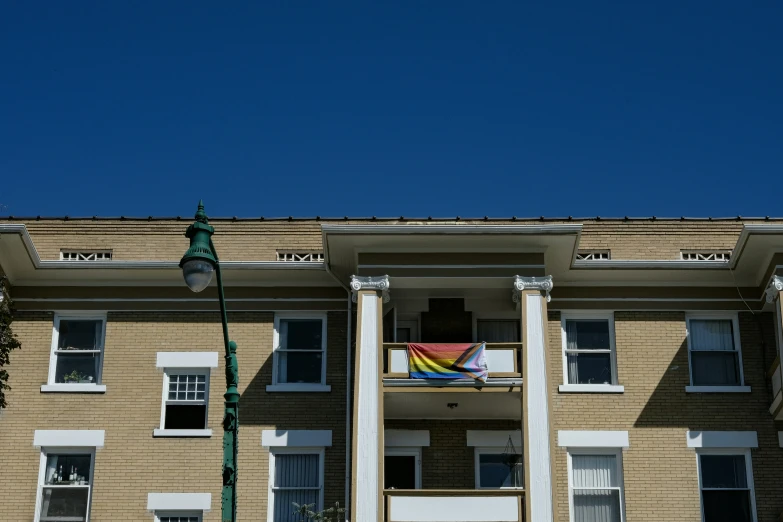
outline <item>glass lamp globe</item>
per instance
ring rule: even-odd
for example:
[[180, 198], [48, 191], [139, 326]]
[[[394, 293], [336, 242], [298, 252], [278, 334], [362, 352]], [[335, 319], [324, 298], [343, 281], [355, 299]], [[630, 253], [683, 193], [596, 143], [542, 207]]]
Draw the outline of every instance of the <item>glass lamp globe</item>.
[[187, 286], [194, 292], [201, 292], [209, 285], [212, 279], [214, 271], [214, 267], [210, 262], [198, 259], [192, 259], [185, 262], [182, 266], [183, 276]]

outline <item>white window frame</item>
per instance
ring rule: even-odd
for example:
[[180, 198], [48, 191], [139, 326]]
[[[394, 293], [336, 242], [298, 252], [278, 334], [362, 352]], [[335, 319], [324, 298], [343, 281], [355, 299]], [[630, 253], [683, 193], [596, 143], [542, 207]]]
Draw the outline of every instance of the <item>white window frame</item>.
[[[274, 504], [276, 499], [274, 486], [275, 474], [275, 460], [277, 455], [284, 454], [315, 454], [319, 456], [319, 501], [314, 511], [318, 511], [324, 508], [324, 481], [325, 471], [324, 467], [325, 459], [325, 449], [322, 447], [270, 447], [269, 452], [268, 503], [268, 509], [267, 518], [268, 522], [274, 522]], [[306, 489], [304, 488], [294, 488], [297, 489]]]
[[[561, 341], [562, 345], [561, 354], [563, 377], [563, 384], [559, 385], [559, 392], [564, 393], [624, 393], [624, 386], [619, 384], [619, 380], [617, 360], [617, 351], [615, 329], [614, 311], [568, 311], [561, 313]], [[608, 384], [599, 383], [595, 384], [569, 384], [568, 380], [567, 341], [567, 331], [566, 324], [567, 320], [594, 320], [599, 321], [604, 320], [608, 321], [610, 344], [609, 352], [612, 375], [612, 383]], [[589, 350], [581, 350], [576, 353], [606, 353], [605, 351]]]
[[[107, 312], [85, 311], [68, 311], [66, 312], [55, 312], [53, 322], [52, 339], [47, 384], [41, 386], [41, 392], [103, 393], [106, 391], [106, 387], [102, 382], [102, 378], [105, 350], [105, 342], [107, 318]], [[82, 353], [98, 353], [99, 361], [95, 383], [55, 383], [58, 352], [60, 322], [64, 320], [92, 320], [101, 321], [101, 331], [97, 339], [98, 349], [89, 351], [78, 351]]]
[[[45, 484], [46, 463], [48, 455], [89, 454], [91, 458], [90, 467], [90, 480], [87, 486], [88, 490], [87, 505], [85, 521], [89, 522], [91, 514], [92, 489], [94, 478], [96, 447], [92, 446], [84, 447], [42, 447], [40, 453], [40, 458], [37, 493], [36, 497], [35, 522], [41, 522], [43, 503], [43, 489], [46, 487], [52, 487]], [[80, 488], [85, 486], [76, 486]]]
[[[686, 388], [686, 392], [709, 393], [747, 393], [751, 392], [751, 387], [745, 385], [742, 352], [738, 316], [737, 312], [714, 312], [710, 313], [692, 313], [686, 314], [686, 336], [688, 356], [689, 384]], [[713, 386], [695, 385], [693, 381], [692, 363], [691, 356], [692, 351], [690, 338], [691, 320], [732, 320], [732, 325], [733, 341], [738, 360], [738, 368], [740, 381], [739, 385]]]
[[[180, 368], [181, 367], [164, 367], [163, 372], [162, 401], [159, 428], [154, 429], [153, 436], [158, 437], [209, 437], [213, 434], [208, 423], [209, 415], [210, 379], [211, 373], [210, 368], [206, 367]], [[205, 375], [205, 397], [204, 401], [205, 407], [205, 427], [202, 429], [165, 429], [166, 406], [169, 404], [178, 405], [200, 404], [202, 402], [197, 400], [190, 401], [168, 400], [169, 388], [170, 374], [195, 375]]]
[[[327, 312], [283, 312], [281, 313], [275, 313], [274, 319], [272, 385], [266, 387], [267, 392], [283, 391], [284, 392], [327, 392], [331, 391], [331, 386], [326, 383], [327, 361], [327, 348], [328, 344], [327, 333]], [[278, 382], [279, 358], [279, 352], [284, 351], [290, 351], [280, 349], [280, 319], [320, 319], [322, 323], [322, 358], [321, 379], [321, 383], [284, 383]]]
[[415, 489], [422, 489], [421, 483], [422, 465], [422, 451], [421, 447], [390, 447], [386, 446], [384, 452], [384, 458], [388, 456], [411, 456], [415, 457]]
[[[505, 447], [493, 446], [474, 447], [474, 481], [475, 489], [490, 490], [495, 490], [499, 489], [508, 490], [524, 490], [524, 483], [522, 487], [503, 487], [499, 488], [480, 485], [480, 455], [487, 454], [497, 455], [505, 453]], [[524, 455], [522, 452], [522, 447], [516, 449], [520, 452], [519, 455], [523, 460], [523, 466], [525, 466]], [[523, 473], [523, 483], [525, 477]]]
[[619, 487], [607, 488], [595, 488], [598, 489], [619, 489], [619, 497], [621, 522], [626, 522], [625, 505], [625, 492], [622, 453], [622, 448], [583, 448], [569, 447], [567, 453], [568, 496], [569, 508], [569, 518], [570, 522], [574, 522], [574, 509], [573, 496], [574, 486], [572, 456], [611, 455], [615, 456], [615, 461], [617, 468]]
[[161, 519], [167, 517], [197, 517], [197, 522], [202, 522], [203, 518], [203, 511], [155, 511], [155, 522], [161, 522]]
[[[753, 522], [757, 522], [756, 503], [751, 456], [751, 452], [749, 448], [698, 448], [696, 451], [696, 457], [701, 519], [704, 520], [704, 511], [702, 491], [703, 491], [702, 482], [701, 455], [717, 455], [740, 456], [745, 457], [746, 474], [750, 495], [751, 519]], [[727, 488], [715, 488], [711, 490], [729, 489]]]

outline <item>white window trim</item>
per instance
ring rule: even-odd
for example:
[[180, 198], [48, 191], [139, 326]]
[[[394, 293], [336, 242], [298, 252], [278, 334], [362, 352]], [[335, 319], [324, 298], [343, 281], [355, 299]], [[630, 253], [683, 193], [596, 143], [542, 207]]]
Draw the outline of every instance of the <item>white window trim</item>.
[[[265, 387], [267, 392], [331, 392], [331, 386], [326, 384], [327, 356], [327, 347], [328, 343], [327, 334], [327, 313], [323, 312], [283, 312], [281, 313], [275, 313], [274, 319], [272, 384]], [[278, 352], [280, 341], [280, 319], [322, 319], [322, 370], [320, 383], [278, 383], [278, 365], [279, 363]]]
[[386, 446], [384, 452], [384, 457], [389, 456], [411, 456], [415, 457], [415, 489], [422, 489], [421, 483], [422, 451], [422, 447], [392, 447]]
[[696, 453], [697, 473], [701, 516], [703, 521], [704, 512], [702, 490], [701, 455], [740, 455], [745, 457], [746, 474], [748, 485], [750, 491], [751, 519], [753, 522], [757, 522], [756, 504], [751, 455], [750, 449], [730, 448], [697, 448]]
[[758, 448], [758, 439], [756, 431], [689, 431], [686, 432], [686, 439], [687, 447], [692, 448], [717, 448], [721, 449], [738, 448], [745, 449], [754, 448]]
[[332, 447], [332, 430], [262, 430], [262, 436], [261, 445], [268, 448], [287, 447], [293, 448], [300, 447], [306, 448], [319, 447]]
[[387, 429], [384, 432], [384, 444], [386, 448], [395, 447], [430, 447], [430, 434], [429, 430], [413, 430]]
[[[480, 486], [480, 460], [479, 458], [481, 454], [494, 454], [492, 455], [503, 454], [505, 451], [505, 446], [486, 446], [482, 447], [474, 447], [474, 483], [475, 489], [488, 490], [495, 490], [499, 489], [506, 490], [525, 490], [524, 486], [519, 488], [515, 487], [503, 487], [499, 488], [484, 486]], [[524, 463], [524, 456], [522, 446], [516, 448], [519, 456], [523, 458], [523, 466], [527, 464]]]
[[618, 480], [621, 485], [619, 488], [619, 498], [621, 518], [621, 522], [625, 522], [626, 518], [625, 511], [625, 491], [623, 467], [622, 454], [623, 452], [621, 448], [585, 448], [569, 447], [567, 453], [568, 496], [569, 508], [569, 518], [570, 522], [574, 522], [574, 513], [573, 494], [574, 488], [572, 455], [614, 455], [616, 459], [616, 464], [618, 468]]
[[88, 454], [91, 456], [90, 467], [90, 479], [88, 487], [88, 493], [87, 506], [85, 520], [89, 522], [90, 518], [94, 476], [96, 447], [90, 446], [74, 447], [53, 446], [49, 447], [42, 447], [40, 453], [40, 459], [37, 491], [36, 495], [35, 522], [40, 522], [43, 505], [43, 491], [45, 479], [46, 465], [48, 454], [56, 454], [60, 455], [73, 454]]
[[[624, 386], [618, 384], [619, 380], [617, 364], [614, 311], [568, 311], [561, 313], [561, 333], [562, 351], [561, 355], [563, 374], [563, 383], [559, 387], [559, 391], [565, 393], [624, 393]], [[566, 320], [599, 320], [607, 320], [608, 324], [610, 340], [610, 363], [612, 367], [612, 383], [607, 385], [602, 383], [592, 384], [569, 384], [568, 380], [567, 345], [567, 337]]]
[[271, 447], [269, 453], [268, 501], [268, 509], [267, 518], [268, 522], [274, 522], [274, 503], [276, 499], [274, 493], [275, 459], [276, 455], [283, 454], [315, 454], [319, 455], [319, 473], [320, 471], [319, 484], [320, 488], [319, 501], [315, 511], [323, 509], [324, 503], [324, 480], [325, 472], [324, 468], [325, 456], [325, 448], [286, 447]]
[[623, 449], [629, 447], [629, 431], [594, 431], [572, 430], [558, 430], [558, 446], [574, 449], [578, 449], [587, 448], [591, 450], [595, 450], [599, 448]]
[[[686, 388], [686, 393], [751, 393], [751, 387], [745, 385], [744, 377], [743, 360], [740, 338], [738, 316], [738, 312], [726, 312], [724, 313], [716, 312], [714, 313], [693, 313], [686, 314], [686, 335], [688, 358], [689, 380], [689, 384]], [[702, 386], [693, 384], [693, 377], [691, 357], [690, 330], [690, 324], [691, 320], [731, 320], [734, 345], [738, 360], [738, 366], [740, 382], [738, 386]]]
[[[41, 386], [41, 392], [92, 393], [106, 393], [106, 387], [102, 382], [102, 378], [105, 350], [105, 339], [107, 319], [107, 313], [98, 311], [68, 311], [66, 312], [55, 312], [54, 316], [48, 376], [46, 384]], [[100, 359], [95, 383], [91, 384], [85, 383], [77, 383], [71, 384], [55, 382], [57, 358], [57, 350], [59, 339], [60, 320], [100, 320], [102, 325], [98, 341]]]
[[[153, 437], [212, 437], [212, 429], [208, 428], [209, 412], [209, 400], [211, 372], [209, 367], [194, 367], [188, 368], [177, 367], [173, 368], [164, 368], [163, 375], [162, 398], [160, 420], [159, 428], [153, 429]], [[206, 407], [205, 416], [205, 421], [206, 427], [202, 429], [164, 429], [165, 424], [166, 406], [168, 401], [169, 377], [170, 373], [181, 374], [188, 374], [205, 375], [205, 403]], [[189, 403], [197, 401], [186, 401]]]
[[201, 511], [187, 510], [189, 511], [180, 511], [176, 510], [174, 511], [155, 511], [155, 522], [160, 522], [161, 518], [168, 517], [197, 517], [198, 522], [203, 522], [203, 512]]

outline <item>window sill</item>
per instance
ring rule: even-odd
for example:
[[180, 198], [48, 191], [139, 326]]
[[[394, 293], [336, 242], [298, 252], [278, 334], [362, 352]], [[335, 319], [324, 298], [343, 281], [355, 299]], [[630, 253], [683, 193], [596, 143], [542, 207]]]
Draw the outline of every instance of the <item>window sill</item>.
[[266, 385], [266, 392], [331, 392], [331, 385], [315, 384], [310, 384], [294, 383], [292, 384], [286, 384]]
[[76, 383], [74, 384], [49, 384], [41, 386], [40, 391], [46, 393], [106, 393], [106, 385], [88, 384], [80, 384]]
[[686, 386], [685, 391], [688, 393], [751, 393], [751, 386]]
[[624, 385], [593, 384], [565, 384], [559, 386], [559, 393], [607, 393], [611, 394], [624, 393]]
[[212, 429], [154, 429], [153, 434], [154, 437], [196, 437], [200, 438], [212, 436]]

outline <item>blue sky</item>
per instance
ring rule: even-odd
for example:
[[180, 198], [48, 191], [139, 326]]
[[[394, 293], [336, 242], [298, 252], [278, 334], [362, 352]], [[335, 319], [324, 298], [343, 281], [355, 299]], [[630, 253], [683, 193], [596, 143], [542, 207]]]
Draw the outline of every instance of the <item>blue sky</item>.
[[462, 2], [275, 1], [253, 2], [5, 2], [0, 23], [0, 200], [3, 215], [191, 215], [202, 196], [212, 216], [564, 216], [690, 216], [783, 215], [779, 208], [783, 155], [783, 2], [601, 2]]

